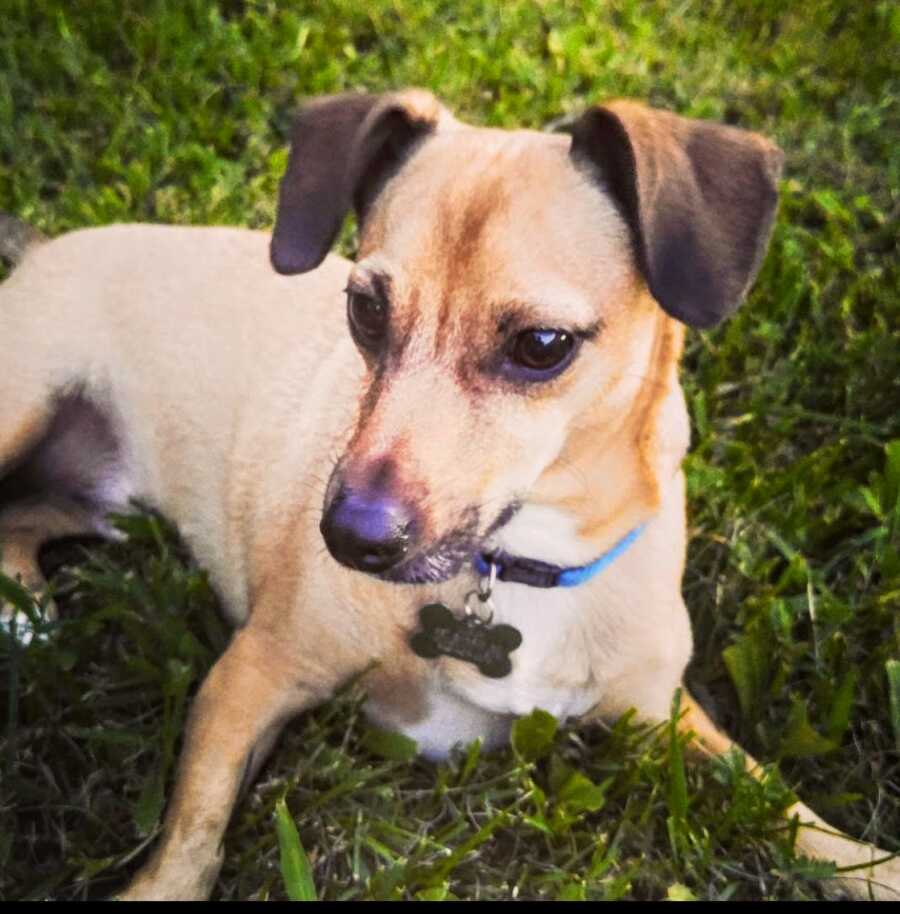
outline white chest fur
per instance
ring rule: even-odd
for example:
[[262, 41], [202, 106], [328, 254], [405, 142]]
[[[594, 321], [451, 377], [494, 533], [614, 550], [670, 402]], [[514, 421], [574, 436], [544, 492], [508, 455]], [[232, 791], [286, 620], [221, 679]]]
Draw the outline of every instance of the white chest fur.
[[[560, 719], [583, 715], [600, 700], [602, 688], [591, 667], [597, 653], [591, 650], [592, 639], [587, 629], [598, 593], [590, 586], [543, 589], [519, 584], [498, 582], [493, 592], [494, 622], [514, 625], [522, 634], [522, 645], [511, 654], [512, 673], [496, 680], [483, 675], [471, 664], [449, 658], [434, 661], [426, 688], [427, 713], [415, 723], [404, 726], [404, 733], [417, 741], [422, 754], [434, 758], [444, 757], [454, 745], [482, 737], [489, 746], [506, 741], [512, 719], [540, 707]], [[586, 547], [574, 539], [574, 524], [563, 513], [541, 508], [523, 509], [498, 539], [497, 546], [511, 553], [569, 565], [597, 558], [586, 554]]]
[[421, 753], [432, 758], [444, 757], [455, 744], [470, 742], [480, 736], [489, 747], [506, 741], [512, 719], [538, 708], [545, 709], [561, 720], [585, 714], [600, 699], [600, 685], [593, 676], [587, 637], [578, 621], [584, 607], [579, 606], [577, 590], [554, 589], [544, 590], [517, 584], [499, 584], [494, 593], [495, 621], [514, 625], [522, 634], [522, 645], [511, 654], [513, 669], [509, 675], [496, 679], [483, 676], [472, 664], [448, 658], [435, 661], [426, 688], [426, 714], [417, 721], [404, 727], [404, 733], [418, 742]]

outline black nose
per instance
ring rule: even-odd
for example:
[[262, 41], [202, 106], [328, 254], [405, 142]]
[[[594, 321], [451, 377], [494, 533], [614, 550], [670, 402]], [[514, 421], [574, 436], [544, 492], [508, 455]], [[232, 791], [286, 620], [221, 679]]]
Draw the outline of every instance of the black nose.
[[341, 490], [328, 507], [319, 526], [330, 552], [336, 560], [348, 567], [371, 573], [380, 573], [399, 563], [408, 552], [413, 536], [414, 514], [407, 505], [381, 492]]

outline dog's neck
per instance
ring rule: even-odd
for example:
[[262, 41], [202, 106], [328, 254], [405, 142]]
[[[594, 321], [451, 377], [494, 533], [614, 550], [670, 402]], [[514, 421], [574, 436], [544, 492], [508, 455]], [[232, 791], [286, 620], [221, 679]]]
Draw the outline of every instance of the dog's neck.
[[571, 432], [558, 457], [541, 476], [532, 493], [519, 512], [492, 539], [491, 546], [511, 554], [567, 567], [592, 563], [633, 530], [648, 522], [657, 512], [678, 471], [689, 444], [689, 425], [683, 394], [678, 379], [678, 365], [683, 343], [683, 326], [660, 311], [645, 364], [634, 366], [640, 389], [631, 408], [614, 428], [589, 417]]

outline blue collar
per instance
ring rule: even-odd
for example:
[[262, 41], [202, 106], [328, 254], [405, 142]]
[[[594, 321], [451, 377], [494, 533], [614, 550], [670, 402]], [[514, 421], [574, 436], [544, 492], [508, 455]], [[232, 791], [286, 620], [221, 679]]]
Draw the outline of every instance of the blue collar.
[[476, 553], [472, 563], [481, 576], [489, 576], [491, 564], [495, 565], [497, 578], [502, 581], [525, 584], [529, 586], [547, 588], [558, 587], [574, 587], [586, 583], [603, 571], [627, 550], [638, 539], [646, 524], [641, 524], [633, 529], [596, 560], [586, 565], [566, 568], [532, 559], [512, 556], [504, 552], [489, 553]]

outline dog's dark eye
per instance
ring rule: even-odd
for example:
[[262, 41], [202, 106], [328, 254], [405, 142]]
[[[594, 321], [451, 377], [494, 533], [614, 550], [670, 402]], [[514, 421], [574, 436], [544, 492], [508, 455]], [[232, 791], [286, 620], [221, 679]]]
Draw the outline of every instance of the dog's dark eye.
[[574, 335], [565, 331], [549, 329], [532, 329], [520, 333], [514, 338], [509, 354], [510, 368], [516, 373], [528, 379], [540, 380], [554, 376], [563, 370], [568, 364], [574, 352], [576, 339]]
[[378, 349], [386, 334], [388, 326], [388, 310], [386, 304], [371, 296], [361, 293], [348, 290], [348, 319], [352, 335], [358, 344], [365, 349], [373, 350]]

